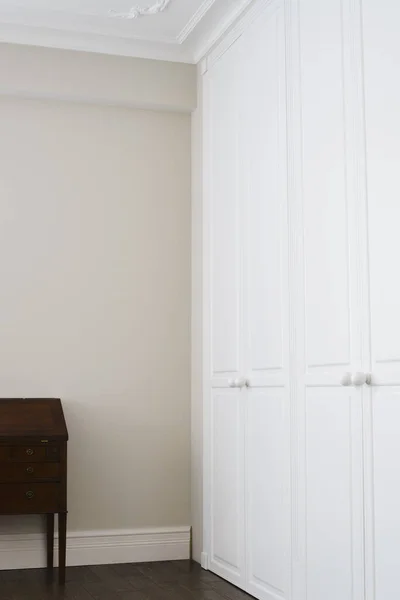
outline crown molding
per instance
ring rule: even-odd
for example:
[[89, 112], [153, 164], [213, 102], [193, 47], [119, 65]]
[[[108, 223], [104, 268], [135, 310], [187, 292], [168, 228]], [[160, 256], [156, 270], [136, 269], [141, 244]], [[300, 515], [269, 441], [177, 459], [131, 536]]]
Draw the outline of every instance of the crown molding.
[[[196, 12], [181, 31], [176, 38], [160, 37], [156, 38], [133, 36], [106, 35], [95, 31], [88, 32], [69, 29], [64, 29], [48, 26], [33, 26], [20, 22], [0, 22], [0, 42], [14, 44], [52, 48], [120, 56], [194, 64], [199, 63], [212, 49], [227, 32], [253, 4], [257, 5], [259, 0], [236, 0], [233, 7], [213, 29], [201, 32], [203, 17], [217, 4], [217, 0], [204, 0]], [[147, 8], [160, 12], [168, 7], [169, 3], [165, 4], [158, 3]]]
[[273, 10], [277, 10], [279, 5], [280, 0], [250, 0], [245, 7], [243, 2], [244, 7], [237, 18], [225, 29], [224, 34], [219, 35], [217, 39], [212, 44], [207, 52], [206, 57], [207, 69], [219, 59], [235, 42], [250, 25], [267, 7], [271, 7]]
[[137, 6], [133, 6], [128, 13], [119, 13], [113, 10], [109, 10], [109, 15], [114, 18], [121, 18], [127, 20], [137, 19], [141, 17], [146, 16], [157, 14], [163, 12], [170, 4], [171, 0], [160, 0], [154, 4], [144, 8], [141, 8]]
[[238, 0], [234, 7], [214, 29], [208, 32], [203, 36], [201, 38], [194, 48], [192, 54], [193, 62], [197, 64], [210, 52], [213, 47], [236, 22], [242, 15], [256, 0]]
[[204, 1], [192, 17], [181, 31], [175, 40], [181, 45], [185, 41], [202, 19], [211, 7], [212, 7], [216, 0], [204, 0]]
[[193, 55], [189, 48], [172, 40], [162, 41], [145, 40], [138, 38], [128, 38], [90, 33], [75, 32], [41, 27], [34, 27], [4, 23], [0, 23], [0, 42], [69, 50], [148, 59], [187, 63], [193, 63]]

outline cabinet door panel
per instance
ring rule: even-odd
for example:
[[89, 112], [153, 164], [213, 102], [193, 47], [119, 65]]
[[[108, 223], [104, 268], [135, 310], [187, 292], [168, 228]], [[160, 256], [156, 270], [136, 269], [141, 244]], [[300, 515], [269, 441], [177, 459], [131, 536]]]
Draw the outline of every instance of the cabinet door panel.
[[362, 461], [361, 393], [353, 388], [337, 390], [332, 390], [325, 388], [308, 389], [306, 401], [306, 494], [307, 550], [307, 600], [354, 600], [356, 590], [353, 571], [353, 552], [362, 542], [362, 513], [361, 509]]
[[371, 293], [371, 330], [374, 383], [400, 383], [400, 283], [397, 275], [400, 252], [399, 224], [400, 220], [400, 173], [399, 169], [400, 153], [400, 86], [398, 78], [398, 67], [400, 60], [400, 44], [398, 30], [400, 19], [400, 4], [387, 0], [377, 3], [370, 0], [363, 0], [365, 86], [368, 199], [370, 279]]
[[306, 292], [306, 339], [307, 365], [309, 372], [321, 370], [327, 371], [343, 370], [351, 361], [349, 287], [349, 254], [347, 220], [346, 161], [345, 144], [346, 135], [343, 108], [344, 103], [341, 6], [340, 0], [331, 0], [322, 3], [317, 0], [302, 0], [300, 9], [301, 61], [301, 101], [303, 120], [303, 172]]
[[247, 391], [246, 408], [246, 490], [247, 589], [249, 593], [264, 600], [273, 600], [286, 597], [288, 586], [287, 578], [288, 570], [288, 531], [289, 521], [288, 500], [286, 489], [288, 478], [287, 427], [285, 393], [284, 388], [267, 388]]
[[243, 199], [243, 206], [245, 229], [244, 278], [244, 320], [246, 351], [245, 355], [246, 373], [253, 386], [282, 384], [284, 375], [287, 371], [287, 229], [286, 102], [284, 29], [284, 9], [282, 0], [277, 0], [269, 4], [268, 8], [240, 39], [242, 51], [248, 58], [244, 66], [242, 100], [242, 119], [243, 127], [241, 138], [244, 150], [243, 173], [246, 182]]
[[239, 390], [229, 390], [217, 389], [212, 392], [211, 425], [212, 436], [211, 444], [211, 569], [222, 577], [240, 587], [244, 587], [244, 427], [243, 396]]
[[211, 359], [213, 376], [225, 378], [230, 374], [238, 373], [239, 367], [240, 319], [240, 236], [238, 179], [240, 171], [238, 143], [239, 145], [236, 62], [238, 58], [236, 49], [232, 47], [209, 72], [207, 81], [208, 95], [207, 111], [209, 116], [208, 127], [209, 140], [207, 158], [210, 177], [209, 190], [211, 241], [211, 308], [212, 348]]
[[399, 433], [400, 413], [400, 387], [381, 387], [373, 390], [372, 414], [373, 418], [373, 437], [372, 476], [374, 483], [373, 505], [374, 509], [375, 567], [375, 587], [377, 600], [396, 600], [398, 593], [398, 578], [400, 563], [398, 552], [400, 537], [400, 520], [398, 516], [400, 501], [400, 471], [398, 467], [398, 458], [400, 454], [400, 437]]

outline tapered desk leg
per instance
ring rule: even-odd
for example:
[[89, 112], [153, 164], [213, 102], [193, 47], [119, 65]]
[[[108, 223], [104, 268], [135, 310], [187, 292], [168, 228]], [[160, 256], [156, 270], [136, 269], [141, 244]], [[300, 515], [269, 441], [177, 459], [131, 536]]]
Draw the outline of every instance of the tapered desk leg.
[[59, 513], [58, 517], [59, 539], [59, 584], [61, 585], [65, 584], [66, 560], [66, 531], [67, 517], [67, 513]]
[[50, 513], [46, 515], [47, 523], [47, 565], [48, 575], [52, 574], [53, 570], [54, 560], [54, 513]]

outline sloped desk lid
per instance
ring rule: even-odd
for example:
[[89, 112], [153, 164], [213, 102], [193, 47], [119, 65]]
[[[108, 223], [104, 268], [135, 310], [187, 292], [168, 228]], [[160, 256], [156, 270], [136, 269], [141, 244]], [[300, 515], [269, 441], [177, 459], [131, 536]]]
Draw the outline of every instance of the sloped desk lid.
[[25, 398], [4, 399], [0, 398], [0, 443], [4, 443], [14, 438], [28, 438], [39, 442], [48, 441], [68, 441], [68, 434], [61, 402], [60, 399], [51, 398], [47, 399]]

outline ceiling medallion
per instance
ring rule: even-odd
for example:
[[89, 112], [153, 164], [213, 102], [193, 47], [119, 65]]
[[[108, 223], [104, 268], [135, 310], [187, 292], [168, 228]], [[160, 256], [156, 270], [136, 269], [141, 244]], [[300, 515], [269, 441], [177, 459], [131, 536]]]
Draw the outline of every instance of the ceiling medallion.
[[113, 10], [109, 10], [109, 14], [114, 17], [128, 20], [135, 19], [139, 18], [139, 17], [151, 15], [163, 12], [167, 8], [171, 1], [172, 0], [160, 0], [154, 4], [150, 6], [145, 8], [141, 8], [137, 6], [132, 7], [128, 13], [119, 13]]

